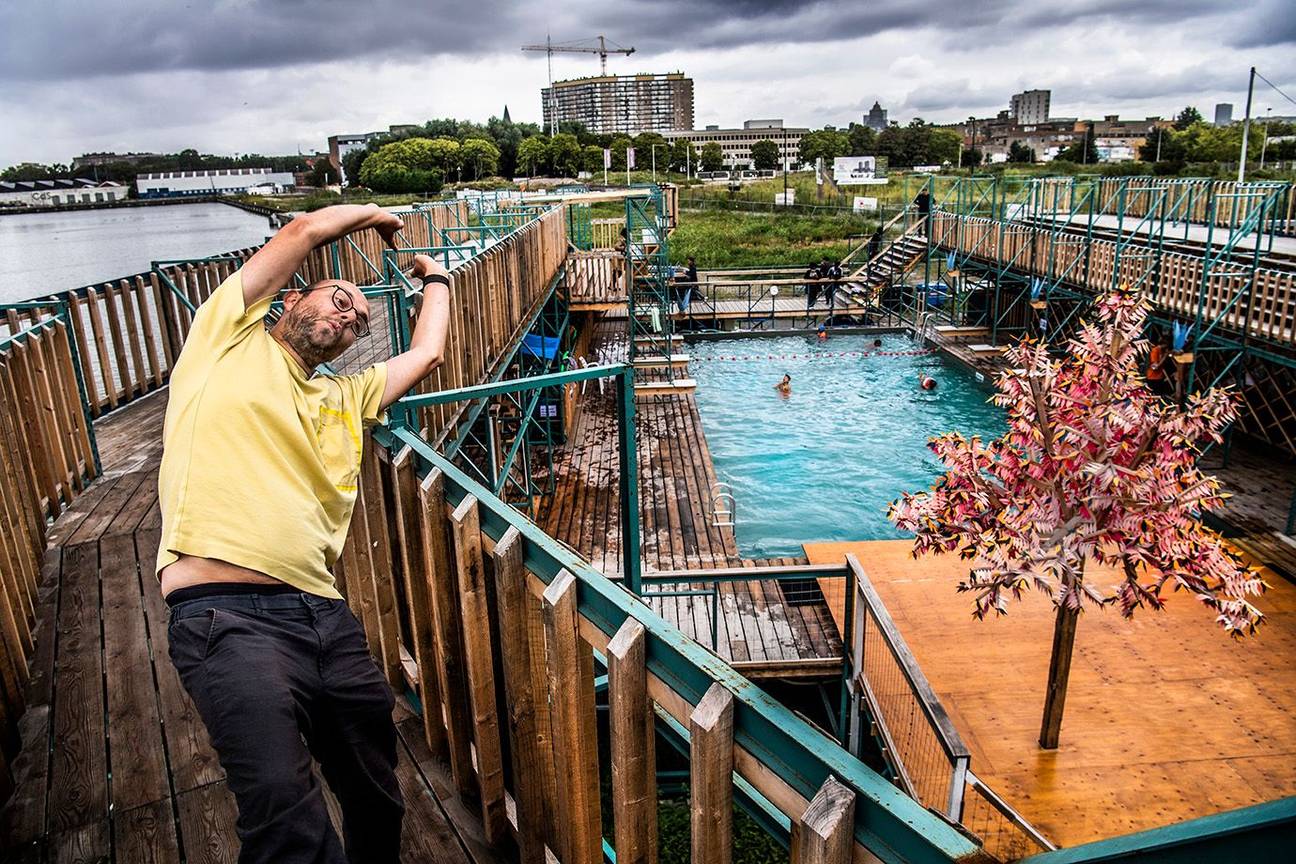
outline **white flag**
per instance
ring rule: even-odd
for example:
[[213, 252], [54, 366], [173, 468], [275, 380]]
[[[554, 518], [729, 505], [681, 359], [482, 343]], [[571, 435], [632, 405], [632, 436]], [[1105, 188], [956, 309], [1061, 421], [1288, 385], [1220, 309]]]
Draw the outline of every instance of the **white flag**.
[[627, 147], [626, 152], [627, 168], [632, 170], [635, 166], [635, 151], [633, 147]]
[[603, 148], [603, 165], [605, 169], [611, 168], [612, 161], [611, 158], [611, 152], [609, 148]]

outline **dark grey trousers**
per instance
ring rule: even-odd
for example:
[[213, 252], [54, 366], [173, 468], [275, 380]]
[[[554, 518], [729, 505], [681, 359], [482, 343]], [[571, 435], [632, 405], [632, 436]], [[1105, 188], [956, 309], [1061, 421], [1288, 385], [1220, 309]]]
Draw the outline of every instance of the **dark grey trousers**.
[[[392, 718], [394, 695], [369, 654], [362, 628], [343, 601], [294, 593], [203, 597], [178, 604], [172, 609], [168, 633], [171, 659], [203, 719], [238, 805], [237, 833], [242, 842], [239, 864], [397, 864], [404, 802], [395, 776], [396, 734]], [[312, 769], [312, 755], [342, 807], [346, 854], [329, 820], [322, 789]]]

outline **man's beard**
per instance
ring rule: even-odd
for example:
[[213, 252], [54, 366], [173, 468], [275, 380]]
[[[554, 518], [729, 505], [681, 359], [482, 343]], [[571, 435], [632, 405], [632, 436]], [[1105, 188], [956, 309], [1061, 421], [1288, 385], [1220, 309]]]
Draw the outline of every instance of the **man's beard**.
[[342, 333], [331, 334], [324, 342], [318, 341], [314, 336], [315, 325], [323, 319], [316, 315], [293, 310], [285, 316], [282, 334], [284, 339], [293, 349], [308, 367], [312, 370], [321, 364], [332, 360], [339, 354], [338, 345], [342, 338]]

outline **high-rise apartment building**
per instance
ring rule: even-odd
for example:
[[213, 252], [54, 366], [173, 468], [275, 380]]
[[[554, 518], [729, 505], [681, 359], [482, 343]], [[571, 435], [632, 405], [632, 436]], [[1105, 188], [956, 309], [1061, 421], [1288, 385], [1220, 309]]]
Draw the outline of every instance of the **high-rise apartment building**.
[[1233, 103], [1216, 103], [1214, 113], [1214, 126], [1221, 127], [1231, 125], [1232, 121]]
[[693, 80], [681, 73], [594, 77], [555, 82], [551, 88], [541, 88], [544, 123], [575, 121], [594, 134], [636, 133], [648, 131], [661, 132], [692, 129], [694, 121]]
[[1028, 90], [1021, 93], [1015, 94], [1011, 97], [1009, 114], [1011, 118], [1019, 124], [1037, 124], [1047, 122], [1049, 118], [1051, 91], [1047, 90]]

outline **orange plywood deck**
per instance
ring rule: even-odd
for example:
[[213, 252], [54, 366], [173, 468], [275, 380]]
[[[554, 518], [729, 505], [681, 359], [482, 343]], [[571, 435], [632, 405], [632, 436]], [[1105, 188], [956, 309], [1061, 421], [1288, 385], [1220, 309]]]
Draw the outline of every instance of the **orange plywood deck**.
[[[1271, 589], [1258, 604], [1270, 619], [1256, 638], [1229, 640], [1197, 601], [1181, 593], [1172, 596], [1164, 613], [1139, 612], [1128, 622], [1114, 610], [1087, 611], [1080, 620], [1059, 750], [1047, 753], [1037, 746], [1054, 615], [1048, 599], [1033, 592], [1000, 619], [974, 620], [970, 598], [954, 589], [969, 564], [952, 556], [910, 558], [910, 540], [806, 544], [810, 563], [834, 563], [851, 551], [857, 556], [970, 750], [972, 770], [1057, 845], [1066, 846], [1163, 825], [1296, 794], [1296, 587], [1279, 576], [1265, 573]], [[835, 617], [841, 617], [841, 591], [828, 600]]]

